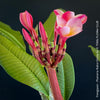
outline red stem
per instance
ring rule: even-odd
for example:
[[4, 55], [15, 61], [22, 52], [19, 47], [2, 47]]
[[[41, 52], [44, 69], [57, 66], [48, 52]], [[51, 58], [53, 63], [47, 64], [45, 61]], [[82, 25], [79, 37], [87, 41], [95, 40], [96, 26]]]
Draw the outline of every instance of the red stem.
[[63, 98], [61, 94], [61, 93], [58, 82], [56, 74], [56, 70], [53, 68], [48, 68], [47, 71], [48, 76], [50, 84], [51, 89], [54, 99], [55, 100], [63, 100]]

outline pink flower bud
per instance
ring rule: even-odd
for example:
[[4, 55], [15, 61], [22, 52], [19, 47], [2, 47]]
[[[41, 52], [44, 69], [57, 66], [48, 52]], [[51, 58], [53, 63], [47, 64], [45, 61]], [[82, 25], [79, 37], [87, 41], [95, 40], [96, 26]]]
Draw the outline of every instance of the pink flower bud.
[[20, 13], [19, 17], [20, 19], [21, 24], [30, 32], [33, 37], [33, 38], [38, 44], [39, 45], [38, 37], [36, 32], [34, 28], [33, 27], [33, 19], [31, 14], [27, 11]]
[[20, 15], [19, 16], [21, 24], [22, 24], [30, 33], [33, 27], [33, 19], [31, 15], [28, 11], [27, 11], [20, 13]]
[[22, 31], [23, 35], [25, 39], [34, 51], [36, 51], [36, 48], [34, 43], [27, 31], [23, 28]]
[[39, 29], [42, 41], [44, 48], [48, 48], [45, 46], [48, 46], [48, 39], [44, 28], [41, 22], [39, 22]]

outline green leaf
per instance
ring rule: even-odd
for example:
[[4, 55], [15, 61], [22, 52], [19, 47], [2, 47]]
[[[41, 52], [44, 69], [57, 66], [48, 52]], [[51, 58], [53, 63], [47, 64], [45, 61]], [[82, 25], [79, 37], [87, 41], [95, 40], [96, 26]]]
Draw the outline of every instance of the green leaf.
[[57, 75], [58, 80], [62, 95], [64, 99], [65, 100], [69, 100], [70, 97], [73, 91], [75, 82], [75, 76], [73, 63], [71, 57], [66, 53], [62, 61], [58, 64]]
[[87, 47], [90, 47], [93, 54], [95, 56], [100, 63], [100, 50], [97, 49], [90, 45]]
[[4, 37], [5, 36], [0, 35], [0, 64], [10, 76], [16, 80], [29, 86], [37, 90], [47, 96], [49, 95], [49, 83], [47, 75], [44, 70], [40, 63], [32, 56], [28, 54], [24, 51], [16, 46], [10, 41]]
[[19, 31], [15, 31], [12, 29], [11, 28], [11, 27], [7, 25], [2, 22], [0, 22], [0, 35], [2, 35], [11, 41], [17, 46], [24, 50], [25, 50], [25, 46], [22, 35], [21, 34]]
[[54, 27], [56, 19], [56, 17], [54, 13], [53, 11], [45, 22], [44, 25], [44, 27], [47, 33], [48, 39], [49, 40], [52, 42], [54, 38]]

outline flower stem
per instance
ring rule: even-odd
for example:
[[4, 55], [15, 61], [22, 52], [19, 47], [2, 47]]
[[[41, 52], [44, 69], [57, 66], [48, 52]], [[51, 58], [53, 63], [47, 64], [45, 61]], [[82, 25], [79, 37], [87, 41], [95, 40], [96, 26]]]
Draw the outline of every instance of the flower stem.
[[61, 93], [58, 82], [56, 74], [56, 70], [53, 68], [48, 68], [47, 71], [48, 76], [49, 80], [52, 93], [54, 97], [54, 100], [63, 100], [63, 98], [61, 94]]

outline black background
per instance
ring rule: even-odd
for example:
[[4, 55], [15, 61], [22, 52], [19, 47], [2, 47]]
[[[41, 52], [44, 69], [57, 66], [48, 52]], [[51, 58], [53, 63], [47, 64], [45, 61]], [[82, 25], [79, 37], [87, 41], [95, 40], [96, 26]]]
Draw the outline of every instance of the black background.
[[[95, 39], [96, 33], [96, 20], [100, 20], [100, 1], [98, 0], [0, 0], [0, 21], [1, 21], [11, 26], [13, 29], [21, 31], [22, 26], [21, 25], [19, 21], [19, 13], [23, 11], [27, 10], [31, 13], [34, 18], [34, 26], [40, 21], [45, 22], [51, 11], [52, 11], [57, 8], [62, 8], [66, 10], [74, 11], [77, 14], [82, 13], [87, 15], [88, 16], [88, 20], [86, 24], [84, 25], [83, 32], [82, 32], [76, 36], [73, 37], [68, 40], [67, 41], [67, 51], [71, 56], [73, 60], [75, 69], [75, 78], [76, 76], [75, 83], [75, 87], [72, 95], [70, 99], [71, 100], [96, 100], [95, 95], [95, 69], [96, 63], [95, 58], [92, 54], [92, 53], [88, 47], [90, 44], [94, 46], [95, 48], [95, 44], [96, 38]], [[6, 73], [1, 66], [0, 69], [0, 100], [41, 100], [40, 96], [39, 96], [38, 92], [31, 88], [18, 82], [10, 77], [10, 76], [6, 74]]]

